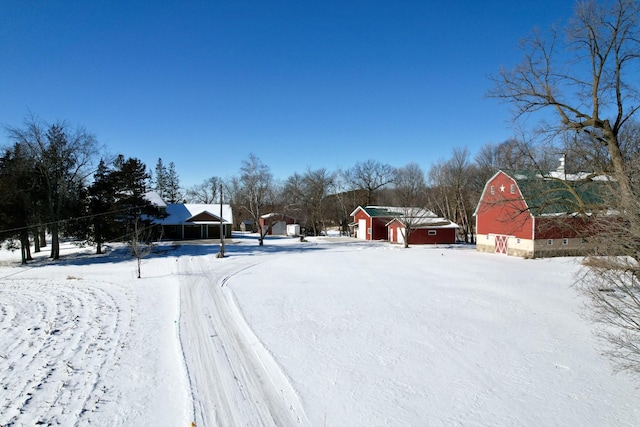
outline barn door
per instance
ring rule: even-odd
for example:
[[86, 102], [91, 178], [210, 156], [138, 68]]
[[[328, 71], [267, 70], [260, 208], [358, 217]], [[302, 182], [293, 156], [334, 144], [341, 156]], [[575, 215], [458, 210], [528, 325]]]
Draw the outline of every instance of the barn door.
[[495, 253], [504, 254], [508, 254], [508, 237], [510, 236], [504, 235], [496, 235], [495, 238]]
[[358, 224], [358, 228], [357, 237], [360, 239], [366, 240], [367, 238], [367, 223], [366, 219], [359, 219]]

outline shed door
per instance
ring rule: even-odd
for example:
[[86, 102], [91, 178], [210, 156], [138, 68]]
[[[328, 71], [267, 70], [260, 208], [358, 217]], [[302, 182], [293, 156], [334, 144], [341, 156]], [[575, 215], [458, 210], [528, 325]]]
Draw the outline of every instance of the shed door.
[[286, 233], [286, 225], [287, 225], [285, 221], [277, 221], [272, 224], [271, 233], [273, 235], [285, 235]]
[[396, 238], [398, 243], [403, 244], [405, 243], [405, 238], [404, 236], [406, 232], [404, 228], [400, 228], [400, 226], [397, 230], [397, 238]]
[[508, 237], [510, 236], [504, 235], [496, 235], [495, 238], [495, 253], [504, 254], [508, 254]]
[[359, 219], [358, 224], [358, 238], [361, 239], [366, 240], [367, 238], [367, 223], [366, 219]]

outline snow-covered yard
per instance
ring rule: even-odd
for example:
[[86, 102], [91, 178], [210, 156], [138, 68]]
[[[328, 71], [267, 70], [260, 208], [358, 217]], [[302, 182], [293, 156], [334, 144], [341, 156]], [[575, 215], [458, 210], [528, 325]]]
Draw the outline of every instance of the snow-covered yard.
[[142, 279], [136, 279], [135, 263], [121, 246], [102, 256], [66, 245], [61, 262], [47, 262], [45, 253], [26, 268], [19, 265], [19, 253], [1, 252], [0, 267], [0, 425], [133, 425], [184, 426], [239, 425], [389, 426], [408, 425], [640, 425], [637, 384], [625, 375], [613, 375], [608, 361], [600, 356], [589, 325], [580, 316], [582, 301], [571, 286], [578, 264], [576, 259], [527, 260], [477, 253], [465, 246], [408, 248], [346, 239], [320, 238], [303, 243], [290, 238], [271, 238], [260, 248], [253, 236], [236, 236], [224, 259], [214, 258], [219, 246], [197, 244], [163, 245], [160, 252], [142, 262]]

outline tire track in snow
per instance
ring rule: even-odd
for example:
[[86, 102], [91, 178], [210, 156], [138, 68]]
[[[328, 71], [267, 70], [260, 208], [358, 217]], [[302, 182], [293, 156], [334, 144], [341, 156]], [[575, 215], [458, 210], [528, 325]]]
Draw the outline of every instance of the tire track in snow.
[[103, 381], [119, 358], [131, 319], [131, 314], [122, 298], [117, 301], [112, 294], [98, 287], [72, 281], [34, 280], [0, 281], [0, 425], [80, 425], [91, 421], [91, 413], [110, 401], [116, 401], [115, 392]]
[[256, 264], [238, 264], [233, 260], [217, 260], [212, 256], [180, 257], [178, 267], [181, 273], [181, 339], [190, 377], [196, 413], [196, 425], [208, 426], [214, 425], [288, 426], [309, 424], [299, 400], [285, 375], [268, 352], [251, 331], [234, 302], [231, 291], [223, 286], [230, 277]]

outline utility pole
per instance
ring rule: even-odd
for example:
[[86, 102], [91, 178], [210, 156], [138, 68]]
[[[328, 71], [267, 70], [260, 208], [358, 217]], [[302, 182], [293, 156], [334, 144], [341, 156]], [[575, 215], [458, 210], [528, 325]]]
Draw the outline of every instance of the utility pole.
[[224, 257], [225, 253], [225, 246], [224, 239], [225, 237], [223, 219], [223, 203], [222, 184], [220, 184], [220, 198], [219, 196], [220, 204], [220, 257]]

